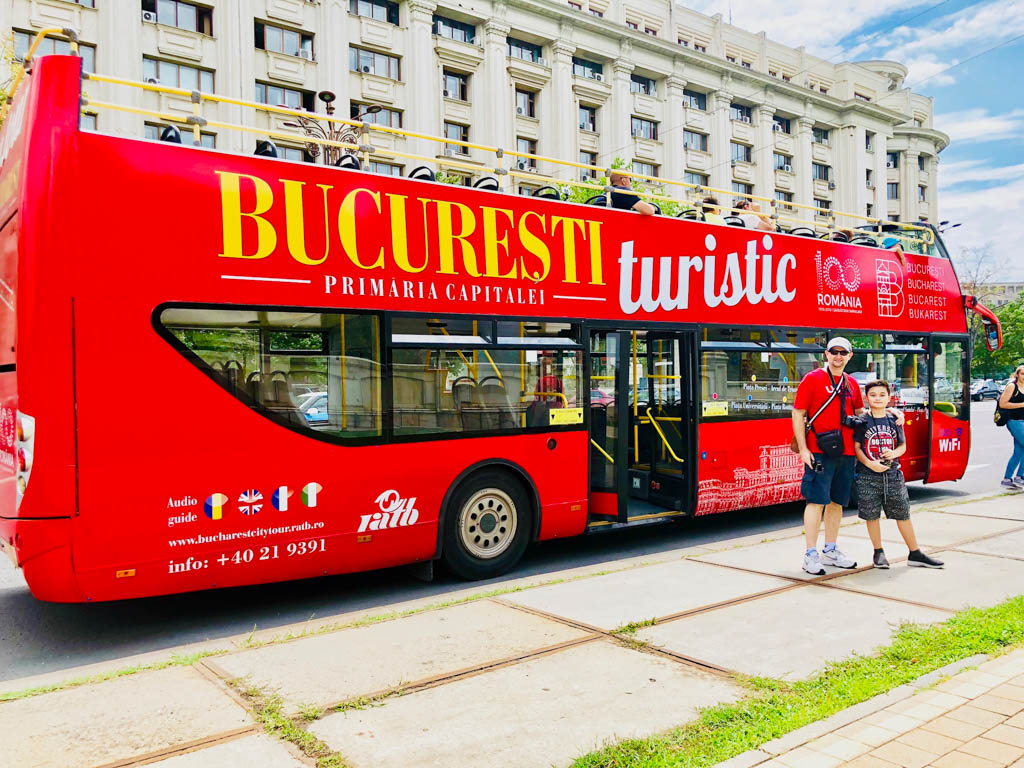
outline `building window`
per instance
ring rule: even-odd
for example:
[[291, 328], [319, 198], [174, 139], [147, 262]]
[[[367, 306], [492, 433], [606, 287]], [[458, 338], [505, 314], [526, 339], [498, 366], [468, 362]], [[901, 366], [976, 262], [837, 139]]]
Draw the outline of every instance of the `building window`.
[[515, 95], [516, 101], [516, 109], [517, 115], [529, 117], [536, 117], [535, 110], [535, 106], [536, 94], [532, 92], [516, 89]]
[[821, 128], [814, 126], [816, 127], [812, 127], [812, 142], [827, 145], [829, 144], [830, 130], [825, 128]]
[[398, 26], [399, 20], [398, 4], [387, 0], [350, 0], [350, 14], [371, 18]]
[[368, 170], [373, 173], [384, 175], [397, 176], [401, 176], [403, 168], [400, 165], [370, 160]]
[[775, 190], [775, 199], [780, 206], [785, 209], [790, 210], [792, 209], [791, 203], [793, 202], [793, 193], [780, 190]]
[[659, 123], [634, 116], [631, 119], [631, 136], [654, 140], [658, 140], [658, 124]]
[[[209, 35], [213, 35], [212, 24], [212, 9], [179, 0], [143, 0], [141, 6], [144, 12], [155, 13], [157, 23]], [[94, 2], [86, 7], [95, 7]]]
[[857, 92], [854, 93], [854, 98], [861, 101], [866, 102], [871, 102], [872, 100], [870, 96]]
[[[448, 140], [467, 142], [469, 141], [469, 127], [465, 125], [449, 122], [444, 122], [444, 128], [445, 136]], [[445, 151], [457, 154], [468, 154], [468, 148], [457, 144], [445, 144]]]
[[596, 132], [596, 114], [597, 110], [595, 107], [579, 106], [579, 129]]
[[813, 203], [818, 210], [815, 215], [827, 216], [831, 210], [831, 201], [824, 199], [814, 198]]
[[469, 76], [464, 74], [452, 72], [448, 70], [443, 70], [443, 96], [446, 98], [456, 99], [462, 101], [468, 101], [468, 82]]
[[683, 95], [683, 105], [688, 108], [695, 109], [701, 111], [707, 111], [707, 94], [690, 90], [684, 90]]
[[899, 222], [899, 217], [900, 216], [891, 214], [887, 216], [887, 218], [889, 222]]
[[589, 8], [589, 13], [594, 16], [599, 18], [603, 18], [603, 12], [600, 11], [592, 8]]
[[211, 94], [214, 90], [214, 75], [212, 71], [151, 58], [143, 57], [144, 80], [154, 80], [163, 85], [190, 90], [198, 90]]
[[704, 134], [684, 129], [683, 140], [684, 149], [698, 150], [704, 152], [708, 152], [708, 136]]
[[656, 91], [655, 80], [634, 74], [635, 75], [631, 75], [630, 86], [630, 92], [635, 93], [640, 93], [646, 95], [656, 95]]
[[791, 134], [791, 123], [790, 119], [778, 116], [773, 116], [773, 131], [781, 132], [785, 134]]
[[791, 75], [783, 74], [781, 79], [785, 82], [791, 82], [792, 78], [792, 76]]
[[730, 105], [730, 119], [748, 123], [752, 123], [752, 107], [734, 103]]
[[79, 129], [82, 130], [95, 132], [97, 129], [97, 115], [90, 113], [84, 113], [80, 115], [79, 124]]
[[706, 186], [708, 182], [708, 178], [707, 174], [689, 171], [685, 171], [683, 181], [688, 184], [699, 186]]
[[625, 23], [627, 27], [628, 28], [634, 30], [639, 30], [639, 25], [635, 22], [627, 20]]
[[891, 182], [886, 184], [887, 194], [887, 200], [899, 200], [899, 184]]
[[874, 152], [874, 147], [876, 133], [869, 131], [865, 131], [865, 150], [868, 152]]
[[631, 171], [634, 173], [652, 177], [658, 177], [659, 166], [654, 164], [635, 160], [632, 162]]
[[[160, 134], [166, 126], [152, 123], [144, 123], [144, 138], [148, 140], [157, 141], [160, 139]], [[215, 149], [215, 134], [203, 132], [200, 136], [200, 146], [210, 149]], [[192, 145], [191, 130], [182, 128], [181, 132], [183, 143]]]
[[865, 215], [869, 218], [874, 218], [874, 205], [871, 203], [866, 203], [866, 211]]
[[462, 42], [471, 43], [475, 43], [475, 26], [470, 24], [464, 23], [435, 14], [433, 17], [433, 33], [438, 36]]
[[95, 0], [69, 0], [72, 2], [81, 6], [89, 8], [95, 8]]
[[726, 57], [727, 62], [735, 64], [736, 62], [737, 64], [737, 60], [734, 56], [728, 55]]
[[866, 188], [874, 188], [873, 177], [873, 171], [870, 169], [866, 169]]
[[655, 29], [649, 27], [645, 27], [644, 32], [645, 30], [645, 35], [646, 34], [657, 37], [658, 33]]
[[394, 128], [402, 128], [402, 112], [400, 111], [387, 108], [380, 108], [380, 110], [374, 113], [370, 113], [366, 112], [369, 105], [352, 102], [350, 104], [350, 119], [358, 119], [373, 124]]
[[[35, 53], [36, 57], [55, 54], [60, 55], [71, 55], [70, 41], [47, 37], [42, 40]], [[22, 63], [35, 37], [34, 33], [14, 30], [14, 59]], [[83, 72], [95, 72], [95, 56], [96, 48], [92, 45], [79, 43], [79, 54], [82, 60]]]
[[743, 68], [752, 69], [752, 63], [747, 61], [741, 60], [741, 65]]
[[733, 181], [731, 185], [732, 192], [737, 195], [744, 196], [748, 196], [752, 195], [753, 187], [751, 184], [741, 182]]
[[918, 202], [926, 202], [926, 187], [918, 185]]
[[589, 166], [594, 166], [596, 170], [590, 171], [592, 170], [581, 169], [581, 178], [586, 179], [592, 179], [596, 178], [597, 152], [579, 151], [579, 163]]
[[681, 38], [677, 40], [678, 44], [684, 47], [689, 47], [689, 41]]
[[918, 167], [919, 171], [926, 171], [926, 161], [924, 155], [918, 155], [917, 159]]
[[299, 31], [284, 28], [255, 21], [255, 48], [313, 60], [313, 36]]
[[773, 168], [776, 170], [783, 170], [788, 172], [792, 172], [792, 157], [776, 152], [773, 155]]
[[920, 118], [915, 117], [912, 122], [913, 126], [916, 127], [922, 127], [923, 125], [923, 120]]
[[730, 142], [731, 162], [741, 162], [748, 163], [752, 162], [752, 148], [748, 145], [738, 143], [734, 142]]
[[592, 79], [603, 80], [603, 68], [602, 64], [579, 58], [573, 56], [573, 73], [574, 75]]
[[812, 163], [812, 178], [818, 180], [831, 181], [832, 175], [830, 166], [818, 163]]
[[[536, 155], [537, 147], [537, 143], [535, 140], [522, 137], [517, 137], [517, 152], [524, 155]], [[520, 157], [518, 163], [520, 167], [537, 168], [537, 162], [535, 157]]]
[[508, 56], [531, 62], [539, 62], [541, 56], [542, 46], [509, 37], [507, 38], [508, 52]]
[[694, 50], [699, 52], [706, 53], [706, 46], [703, 45], [695, 42], [693, 48], [694, 46]]
[[572, 1], [574, 0], [569, 0], [568, 4], [571, 9], [582, 11], [582, 4]]
[[298, 162], [315, 163], [316, 158], [303, 148], [284, 146], [279, 144], [277, 147], [278, 157], [292, 162]]
[[373, 74], [395, 80], [400, 80], [399, 57], [350, 46], [350, 70], [358, 72]]
[[899, 169], [899, 152], [888, 152], [886, 156], [886, 167], [890, 169]]
[[300, 109], [308, 111], [314, 111], [315, 95], [311, 92], [285, 88], [256, 81], [256, 102], [276, 106], [284, 106], [294, 109]]

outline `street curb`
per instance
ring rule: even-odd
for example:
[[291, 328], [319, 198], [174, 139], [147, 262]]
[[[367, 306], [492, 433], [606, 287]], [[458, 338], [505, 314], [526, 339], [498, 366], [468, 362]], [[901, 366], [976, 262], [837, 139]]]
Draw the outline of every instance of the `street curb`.
[[760, 746], [717, 764], [712, 768], [751, 768], [785, 753], [908, 698], [922, 689], [930, 687], [943, 678], [954, 675], [968, 667], [975, 666], [989, 659], [988, 654], [978, 654], [951, 663], [877, 696], [843, 710], [823, 720], [809, 724]]

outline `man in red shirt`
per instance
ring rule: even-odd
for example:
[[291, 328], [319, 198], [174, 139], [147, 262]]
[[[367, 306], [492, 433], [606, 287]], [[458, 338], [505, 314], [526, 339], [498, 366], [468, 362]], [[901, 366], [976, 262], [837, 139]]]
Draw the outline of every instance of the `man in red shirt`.
[[[804, 515], [806, 547], [803, 569], [814, 575], [824, 575], [823, 564], [847, 569], [856, 567], [856, 562], [845, 556], [836, 546], [843, 508], [849, 501], [855, 469], [854, 429], [848, 422], [865, 408], [858, 382], [843, 372], [852, 354], [852, 344], [842, 336], [830, 340], [826, 348], [826, 365], [805, 375], [799, 384], [792, 411], [794, 434], [801, 459], [806, 464], [800, 490], [807, 502]], [[816, 546], [823, 515], [825, 524], [825, 544], [819, 557]], [[809, 432], [804, 424], [813, 418], [812, 428]], [[830, 399], [836, 387], [839, 393]], [[819, 436], [825, 445], [819, 445]]]

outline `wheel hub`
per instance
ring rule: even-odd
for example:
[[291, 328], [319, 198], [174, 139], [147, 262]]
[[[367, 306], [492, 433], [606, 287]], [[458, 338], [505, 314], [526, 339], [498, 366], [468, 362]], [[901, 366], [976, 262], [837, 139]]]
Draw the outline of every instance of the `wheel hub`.
[[518, 524], [518, 516], [514, 501], [500, 488], [486, 488], [477, 492], [464, 504], [459, 517], [459, 533], [462, 545], [472, 556], [481, 559], [492, 559], [506, 551], [514, 539]]

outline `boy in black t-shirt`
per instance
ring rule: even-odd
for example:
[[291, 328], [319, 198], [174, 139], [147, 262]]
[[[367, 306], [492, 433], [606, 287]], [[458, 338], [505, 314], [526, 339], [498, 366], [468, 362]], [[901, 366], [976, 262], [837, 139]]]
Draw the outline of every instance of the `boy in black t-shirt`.
[[873, 563], [876, 568], [890, 568], [882, 547], [880, 524], [881, 510], [885, 511], [887, 519], [896, 520], [900, 532], [909, 550], [908, 566], [942, 568], [945, 564], [920, 552], [909, 513], [909, 497], [898, 459], [906, 450], [904, 431], [886, 411], [891, 394], [889, 384], [881, 379], [866, 384], [864, 391], [868, 411], [858, 418], [854, 433], [855, 451], [861, 467], [857, 476], [858, 516], [865, 521], [874, 550]]

